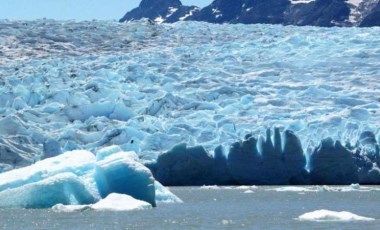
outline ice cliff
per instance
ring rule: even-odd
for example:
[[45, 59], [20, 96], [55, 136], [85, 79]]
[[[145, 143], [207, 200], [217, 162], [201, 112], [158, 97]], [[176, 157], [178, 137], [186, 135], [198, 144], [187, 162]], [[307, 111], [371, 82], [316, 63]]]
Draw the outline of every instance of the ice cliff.
[[303, 151], [300, 140], [292, 131], [287, 130], [281, 133], [277, 127], [272, 135], [268, 128], [266, 137], [254, 137], [248, 134], [244, 140], [232, 144], [228, 154], [224, 154], [222, 147], [217, 147], [212, 156], [203, 147], [188, 147], [184, 144], [180, 144], [169, 151], [159, 156], [156, 162], [146, 165], [152, 170], [154, 177], [165, 185], [224, 185], [228, 184], [241, 185], [346, 185], [357, 183], [366, 184], [380, 184], [380, 160], [379, 145], [374, 139], [368, 140], [374, 135], [370, 133], [363, 133], [360, 140], [355, 147], [351, 146], [343, 146], [339, 141], [335, 141], [330, 138], [324, 139], [313, 151], [311, 155], [306, 156]]

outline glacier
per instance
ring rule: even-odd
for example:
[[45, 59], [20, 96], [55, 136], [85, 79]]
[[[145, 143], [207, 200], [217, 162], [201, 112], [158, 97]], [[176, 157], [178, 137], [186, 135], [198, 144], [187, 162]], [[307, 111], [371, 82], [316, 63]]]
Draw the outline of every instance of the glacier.
[[[75, 166], [85, 175], [95, 167], [100, 181], [112, 174], [112, 168], [118, 167], [128, 173], [130, 161], [104, 161], [113, 151], [124, 152], [134, 151], [136, 155], [127, 155], [129, 159], [147, 166], [162, 185], [211, 184], [325, 184], [380, 184], [379, 155], [379, 99], [376, 95], [380, 86], [379, 72], [380, 48], [378, 44], [379, 28], [328, 28], [269, 25], [217, 25], [199, 22], [181, 22], [157, 25], [145, 20], [122, 24], [111, 21], [58, 21], [43, 19], [32, 21], [0, 20], [0, 153], [0, 172], [5, 172], [31, 165], [41, 164], [41, 160], [65, 156], [66, 151], [87, 151], [88, 164]], [[49, 190], [54, 176], [73, 185], [68, 191], [75, 198], [78, 180], [84, 183], [93, 180], [63, 166], [61, 170], [26, 172], [27, 180], [1, 179], [0, 189], [15, 189], [29, 181]], [[107, 197], [116, 187], [108, 184], [96, 199]], [[85, 187], [89, 194], [99, 192], [94, 182]], [[182, 173], [176, 178], [171, 176], [173, 172]], [[91, 153], [99, 153], [98, 157], [90, 157]], [[184, 159], [196, 164], [185, 164]], [[324, 172], [329, 174], [328, 178], [322, 176]], [[275, 126], [275, 131], [266, 131]]]
[[[164, 202], [181, 203], [182, 201], [153, 178], [152, 174], [146, 167], [136, 160], [134, 152], [124, 152], [118, 147], [111, 146], [100, 150], [97, 158], [93, 153], [83, 150], [78, 150], [66, 152], [58, 156], [42, 160], [32, 165], [0, 174], [0, 208], [51, 208], [59, 210], [82, 210], [88, 208], [96, 210], [114, 210], [119, 211], [132, 210], [156, 206], [156, 202]], [[156, 189], [158, 196], [156, 201]]]

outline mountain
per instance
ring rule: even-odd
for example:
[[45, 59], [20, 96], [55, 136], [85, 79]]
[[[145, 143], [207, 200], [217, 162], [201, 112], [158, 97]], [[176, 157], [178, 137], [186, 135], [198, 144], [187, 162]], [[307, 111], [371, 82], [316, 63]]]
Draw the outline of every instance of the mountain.
[[203, 21], [213, 23], [233, 23], [254, 24], [258, 23], [292, 25], [304, 26], [308, 25], [325, 27], [340, 26], [380, 26], [380, 0], [215, 0], [209, 5], [201, 9], [194, 6], [185, 6], [178, 0], [142, 0], [141, 4], [136, 8], [126, 14], [120, 21], [121, 22], [148, 18], [159, 23], [164, 22], [168, 23], [185, 20]]
[[143, 0], [138, 7], [125, 14], [124, 17], [119, 20], [119, 22], [129, 21], [134, 20], [138, 20], [143, 18], [147, 18], [152, 20], [158, 23], [165, 22], [170, 23], [185, 19], [190, 16], [195, 12], [199, 11], [199, 8], [195, 6], [183, 6], [180, 0]]
[[366, 27], [375, 26], [380, 26], [380, 2], [378, 2], [378, 4], [373, 9], [370, 14], [367, 15], [361, 23], [360, 26]]

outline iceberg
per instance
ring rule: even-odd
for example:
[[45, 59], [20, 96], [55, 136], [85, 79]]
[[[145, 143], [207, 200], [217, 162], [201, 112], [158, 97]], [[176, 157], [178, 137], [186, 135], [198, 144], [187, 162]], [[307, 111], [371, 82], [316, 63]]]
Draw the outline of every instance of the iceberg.
[[327, 210], [318, 210], [312, 212], [306, 213], [298, 217], [297, 219], [303, 221], [314, 221], [321, 222], [332, 221], [336, 222], [336, 221], [340, 222], [361, 221], [374, 221], [375, 219], [373, 218], [361, 216], [345, 211], [339, 212]]
[[[155, 207], [157, 202], [179, 202], [183, 202], [176, 196], [154, 179], [150, 170], [138, 161], [135, 152], [123, 152], [119, 146], [111, 146], [97, 151], [97, 156], [88, 151], [78, 150], [66, 152], [60, 155], [42, 160], [30, 166], [14, 170], [0, 174], [0, 208], [50, 208], [54, 206], [57, 209], [62, 209], [67, 211], [85, 209], [86, 205], [91, 205], [92, 209], [106, 210], [114, 208], [118, 210], [123, 210], [134, 209], [148, 206]], [[113, 205], [119, 202], [119, 206]], [[126, 205], [129, 207], [122, 207]]]

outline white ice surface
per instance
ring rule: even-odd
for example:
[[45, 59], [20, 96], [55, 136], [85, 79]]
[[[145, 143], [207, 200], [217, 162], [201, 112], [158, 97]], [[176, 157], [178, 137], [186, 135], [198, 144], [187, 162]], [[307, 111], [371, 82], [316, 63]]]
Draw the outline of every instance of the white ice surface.
[[346, 211], [338, 212], [327, 210], [318, 210], [312, 212], [306, 213], [298, 217], [298, 220], [305, 221], [311, 221], [324, 222], [329, 221], [340, 222], [361, 221], [373, 221], [376, 219], [357, 215]]

